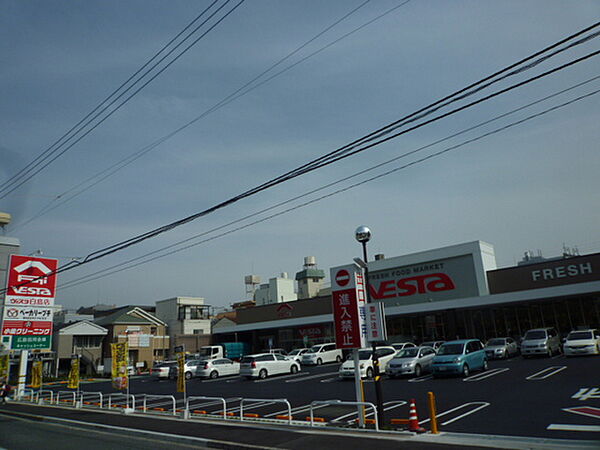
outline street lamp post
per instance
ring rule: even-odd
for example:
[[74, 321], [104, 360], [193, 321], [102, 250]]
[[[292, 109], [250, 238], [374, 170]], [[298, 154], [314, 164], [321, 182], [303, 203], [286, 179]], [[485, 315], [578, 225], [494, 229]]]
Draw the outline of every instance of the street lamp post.
[[[372, 303], [370, 292], [368, 266], [367, 243], [371, 237], [371, 232], [369, 228], [365, 226], [359, 226], [354, 233], [357, 241], [362, 244], [364, 265], [364, 272], [366, 296], [366, 303]], [[381, 428], [384, 422], [384, 411], [382, 399], [382, 394], [378, 356], [376, 352], [376, 344], [374, 340], [372, 343], [372, 355], [374, 371], [374, 375], [378, 424], [379, 428]]]

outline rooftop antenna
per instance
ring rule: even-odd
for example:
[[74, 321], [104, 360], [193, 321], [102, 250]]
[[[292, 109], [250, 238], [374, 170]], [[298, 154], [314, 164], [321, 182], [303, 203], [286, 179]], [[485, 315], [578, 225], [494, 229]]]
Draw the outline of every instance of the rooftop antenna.
[[6, 230], [5, 229], [6, 225], [10, 224], [11, 220], [11, 216], [9, 213], [1, 212], [0, 213], [0, 227], [2, 230], [2, 234], [5, 234]]

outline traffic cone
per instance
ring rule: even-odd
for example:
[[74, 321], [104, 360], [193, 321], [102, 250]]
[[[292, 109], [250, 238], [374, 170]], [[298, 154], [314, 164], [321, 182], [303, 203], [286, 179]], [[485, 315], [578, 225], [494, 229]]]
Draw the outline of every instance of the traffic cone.
[[409, 422], [409, 431], [419, 433], [423, 433], [427, 431], [424, 428], [420, 427], [416, 408], [416, 404], [415, 399], [410, 399]]

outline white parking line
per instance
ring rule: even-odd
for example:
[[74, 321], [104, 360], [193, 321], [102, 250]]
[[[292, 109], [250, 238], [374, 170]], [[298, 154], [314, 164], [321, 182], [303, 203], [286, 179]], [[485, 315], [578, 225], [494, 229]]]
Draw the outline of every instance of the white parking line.
[[600, 432], [600, 425], [587, 425], [565, 424], [550, 424], [547, 428], [547, 430], [564, 431], [574, 431], [595, 432]]
[[431, 375], [426, 375], [417, 378], [413, 378], [408, 380], [410, 382], [421, 382], [429, 380], [433, 378], [433, 376]]
[[217, 378], [213, 379], [201, 380], [201, 383], [205, 383], [221, 381], [230, 380], [234, 380], [239, 381], [239, 375], [232, 375], [228, 376], [224, 376]]
[[332, 375], [336, 373], [337, 372], [329, 372], [325, 373], [308, 376], [306, 376], [298, 379], [286, 380], [286, 383], [291, 383], [300, 382], [311, 379], [323, 377]]
[[297, 373], [295, 374], [291, 374], [283, 376], [278, 375], [271, 378], [262, 379], [254, 380], [255, 383], [259, 383], [275, 381], [284, 379], [289, 378], [299, 377], [305, 375], [302, 373]]
[[[404, 405], [408, 402], [401, 400], [403, 401], [396, 401], [384, 402], [383, 407], [384, 405], [384, 412]], [[355, 411], [350, 413], [343, 415], [331, 420], [332, 423], [342, 421], [342, 420], [352, 416], [358, 416], [358, 412]], [[369, 408], [369, 413], [364, 416], [368, 417], [373, 415], [373, 411]], [[348, 421], [348, 422], [352, 422], [353, 419]], [[330, 406], [336, 406], [334, 405], [327, 405]], [[388, 407], [385, 406], [388, 405]]]
[[324, 380], [320, 380], [321, 383], [326, 383], [335, 381], [339, 380], [339, 378], [338, 376], [334, 376], [336, 377], [326, 379]]
[[542, 380], [554, 375], [558, 373], [567, 368], [567, 366], [551, 366], [527, 377], [526, 376], [526, 380]]
[[497, 368], [491, 370], [464, 378], [463, 381], [478, 381], [497, 375], [506, 371], [511, 370], [508, 368]]
[[[474, 405], [480, 405], [472, 410], [443, 423], [440, 425], [446, 425], [454, 422], [461, 419], [482, 409], [491, 405], [487, 402], [469, 402], [444, 412], [437, 414], [438, 418], [448, 414], [450, 414], [461, 409]], [[428, 419], [421, 420], [419, 423], [420, 424], [426, 423], [430, 421], [429, 417]]]
[[[384, 411], [388, 411], [407, 404], [407, 402], [405, 401], [399, 401], [395, 402], [385, 402], [384, 404]], [[365, 418], [367, 418], [374, 415], [374, 411], [370, 408], [369, 411], [366, 415], [365, 413]], [[353, 419], [346, 422], [350, 423], [354, 421], [354, 419]], [[385, 407], [385, 406], [387, 404], [391, 405], [387, 407]]]

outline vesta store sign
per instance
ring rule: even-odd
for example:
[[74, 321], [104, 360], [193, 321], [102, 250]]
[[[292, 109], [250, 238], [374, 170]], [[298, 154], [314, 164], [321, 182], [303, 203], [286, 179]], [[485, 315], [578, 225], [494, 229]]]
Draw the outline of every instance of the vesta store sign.
[[385, 270], [374, 271], [369, 273], [370, 293], [372, 298], [378, 300], [384, 300], [387, 305], [416, 303], [427, 301], [434, 301], [473, 296], [478, 296], [478, 291], [472, 256], [466, 255], [437, 261], [433, 261], [407, 266], [396, 267]]

